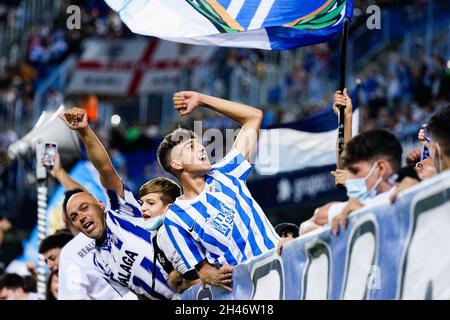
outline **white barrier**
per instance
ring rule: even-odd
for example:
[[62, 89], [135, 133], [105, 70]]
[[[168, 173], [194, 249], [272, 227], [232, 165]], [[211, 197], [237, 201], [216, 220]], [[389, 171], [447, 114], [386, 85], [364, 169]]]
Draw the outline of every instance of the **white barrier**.
[[217, 287], [203, 288], [199, 286], [188, 289], [181, 295], [181, 299], [222, 299], [226, 300], [239, 299], [381, 299], [450, 299], [450, 228], [450, 172], [446, 172], [414, 187], [399, 196], [395, 204], [383, 203], [371, 207], [367, 207], [351, 215], [347, 229], [340, 232], [339, 236], [333, 236], [328, 227], [295, 240], [285, 246], [281, 257], [277, 256], [273, 251], [248, 261], [241, 265], [235, 267], [233, 275], [233, 291], [229, 293]]

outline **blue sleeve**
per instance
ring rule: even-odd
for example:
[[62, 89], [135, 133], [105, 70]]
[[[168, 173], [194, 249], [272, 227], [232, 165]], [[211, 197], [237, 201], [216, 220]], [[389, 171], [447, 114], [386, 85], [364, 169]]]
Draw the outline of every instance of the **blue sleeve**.
[[179, 225], [174, 222], [166, 217], [164, 220], [164, 225], [166, 228], [169, 237], [172, 243], [177, 251], [181, 257], [188, 270], [194, 268], [198, 264], [205, 259], [204, 251], [201, 245], [191, 237], [191, 235]]
[[212, 166], [212, 170], [216, 170], [224, 174], [230, 175], [238, 179], [245, 181], [249, 173], [251, 172], [252, 166], [249, 162], [239, 150], [232, 148], [224, 158], [219, 162]]
[[108, 201], [107, 208], [119, 214], [122, 214], [134, 217], [142, 217], [142, 214], [140, 210], [141, 205], [139, 200], [135, 198], [133, 194], [125, 183], [123, 183], [124, 191], [124, 198], [120, 197], [117, 193], [111, 190], [106, 190], [107, 198]]

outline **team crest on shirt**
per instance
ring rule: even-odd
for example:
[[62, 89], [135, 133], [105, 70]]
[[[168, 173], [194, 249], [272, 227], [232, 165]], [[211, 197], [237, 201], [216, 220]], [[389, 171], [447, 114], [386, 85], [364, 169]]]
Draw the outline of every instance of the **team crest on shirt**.
[[209, 222], [210, 225], [226, 237], [228, 237], [233, 227], [234, 221], [234, 216], [235, 212], [233, 210], [222, 203], [221, 203], [219, 208], [220, 212], [213, 218], [210, 219]]

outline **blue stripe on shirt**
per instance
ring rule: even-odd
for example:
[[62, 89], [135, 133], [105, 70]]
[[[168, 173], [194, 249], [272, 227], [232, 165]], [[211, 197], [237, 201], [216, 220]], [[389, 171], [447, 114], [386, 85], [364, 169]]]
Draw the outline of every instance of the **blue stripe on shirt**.
[[134, 285], [139, 287], [145, 290], [148, 294], [157, 299], [163, 300], [167, 300], [168, 299], [164, 296], [153, 290], [152, 289], [147, 283], [138, 277], [134, 275], [132, 281]]
[[[214, 238], [214, 237], [207, 233], [205, 231], [199, 224], [195, 223], [194, 219], [183, 209], [174, 203], [171, 207], [171, 210], [184, 222], [191, 228], [194, 227], [193, 231], [197, 233], [197, 234], [202, 240], [211, 245], [216, 247], [225, 253], [227, 251], [227, 247]], [[195, 202], [197, 203], [192, 204], [192, 209], [193, 208], [206, 219], [210, 215], [206, 215], [207, 211], [206, 207], [200, 202]]]
[[270, 240], [266, 232], [264, 224], [260, 217], [258, 212], [255, 209], [253, 205], [252, 200], [248, 197], [244, 193], [241, 185], [237, 179], [232, 179], [233, 183], [237, 186], [239, 191], [239, 195], [243, 198], [250, 208], [254, 219], [259, 231], [261, 232], [266, 248], [270, 250], [271, 249], [275, 248], [275, 244]]
[[122, 250], [121, 249], [123, 245], [123, 241], [118, 238], [117, 237], [116, 235], [115, 239], [116, 237], [116, 241], [114, 241], [114, 244], [118, 250]]
[[[237, 245], [243, 257], [241, 261], [243, 261], [247, 260], [247, 258], [245, 252], [245, 248], [246, 244], [236, 225], [235, 224], [235, 219], [233, 216], [232, 237], [233, 239]], [[207, 202], [213, 206], [215, 208], [220, 208], [221, 205], [226, 206], [225, 204], [216, 198], [212, 195], [208, 193], [206, 196], [207, 198]]]
[[108, 212], [110, 218], [111, 218], [112, 222], [119, 226], [124, 230], [129, 232], [138, 237], [142, 239], [148, 243], [151, 244], [151, 233], [148, 231], [138, 226], [133, 224], [130, 222], [118, 217], [111, 212]]
[[[195, 224], [194, 230], [202, 240], [212, 246], [217, 248], [223, 252], [224, 256], [228, 263], [234, 265], [238, 264], [237, 260], [232, 254], [227, 245], [222, 243], [213, 236], [205, 232], [203, 228], [201, 228], [199, 224]], [[192, 205], [193, 208], [203, 215], [202, 212], [206, 212], [208, 211], [204, 204], [200, 202], [198, 202]]]
[[167, 281], [164, 276], [161, 272], [159, 267], [157, 265], [155, 269], [155, 266], [148, 258], [144, 257], [141, 262], [140, 265], [142, 267], [148, 272], [153, 275], [153, 270], [157, 270], [156, 271], [156, 273], [155, 277], [166, 287], [170, 290], [172, 291], [172, 289], [168, 286]]
[[[110, 201], [110, 208], [113, 212], [114, 211], [120, 210], [122, 205], [123, 206], [129, 208], [132, 212], [132, 216], [135, 217], [142, 217], [142, 214], [139, 207], [137, 207], [131, 203], [122, 198], [122, 201], [125, 202], [121, 204], [120, 197], [115, 191], [111, 190], [106, 190], [108, 198]], [[139, 205], [139, 202], [134, 196], [126, 185], [123, 182], [124, 192], [129, 192], [133, 198]]]
[[110, 201], [110, 206], [111, 210], [115, 211], [120, 209], [120, 202], [118, 198], [118, 196], [115, 192], [110, 190], [106, 190], [108, 198]]
[[[164, 222], [168, 235], [172, 243], [182, 258], [184, 263], [189, 270], [194, 267], [199, 263], [204, 260], [204, 257], [200, 251], [199, 251], [190, 234], [181, 227], [176, 224], [172, 221], [165, 217]], [[176, 240], [170, 226], [174, 227], [183, 239], [193, 256], [197, 264], [193, 265], [187, 260], [183, 251], [179, 246], [177, 240]]]
[[[238, 201], [236, 193], [219, 180], [215, 180], [221, 185], [222, 192], [227, 196], [234, 200], [235, 200], [236, 208], [238, 211], [238, 213], [242, 220], [244, 224], [245, 224], [249, 231], [248, 236], [248, 242], [249, 240], [251, 251], [252, 249], [253, 256], [257, 256], [261, 254], [262, 254], [262, 252], [259, 247], [256, 241], [254, 234], [254, 230], [252, 230], [250, 224], [251, 224], [249, 216], [247, 214]], [[233, 178], [227, 177], [231, 179]]]

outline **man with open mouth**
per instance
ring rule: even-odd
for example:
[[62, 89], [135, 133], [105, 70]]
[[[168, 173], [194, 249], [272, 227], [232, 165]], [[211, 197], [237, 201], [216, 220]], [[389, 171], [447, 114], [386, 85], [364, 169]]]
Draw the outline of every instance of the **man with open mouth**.
[[98, 200], [91, 194], [82, 190], [72, 194], [66, 203], [65, 209], [70, 220], [82, 233], [96, 241], [96, 250], [94, 254], [94, 263], [113, 287], [123, 296], [131, 290], [140, 298], [155, 299], [171, 299], [175, 292], [168, 284], [169, 275], [154, 256], [154, 251], [152, 241], [154, 231], [147, 230], [140, 209], [140, 204], [116, 172], [106, 151], [88, 124], [86, 111], [79, 108], [71, 108], [59, 116], [69, 128], [77, 131], [86, 147], [89, 159], [99, 173], [102, 186], [107, 190], [108, 205]]

